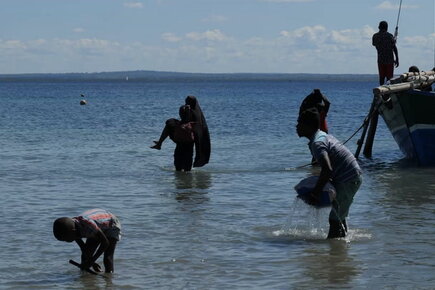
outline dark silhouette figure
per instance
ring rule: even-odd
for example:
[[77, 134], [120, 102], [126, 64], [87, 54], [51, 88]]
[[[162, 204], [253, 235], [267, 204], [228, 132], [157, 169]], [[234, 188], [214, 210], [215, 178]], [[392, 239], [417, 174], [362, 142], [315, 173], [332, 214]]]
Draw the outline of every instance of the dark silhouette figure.
[[316, 108], [318, 111], [320, 115], [320, 130], [324, 131], [324, 132], [328, 133], [328, 127], [326, 119], [326, 117], [328, 113], [330, 105], [330, 103], [326, 96], [321, 93], [320, 89], [314, 89], [313, 92], [306, 97], [305, 98], [300, 106], [299, 115], [304, 111], [311, 108]]
[[411, 66], [410, 68], [409, 66], [408, 72], [419, 73], [420, 73], [420, 71], [418, 67], [416, 66]]
[[201, 167], [208, 163], [210, 158], [211, 150], [211, 145], [209, 132], [207, 124], [205, 117], [197, 100], [196, 96], [187, 96], [185, 100], [186, 105], [189, 105], [192, 111], [193, 116], [192, 121], [195, 122], [195, 126], [193, 127], [195, 148], [195, 159], [192, 167]]
[[197, 125], [193, 122], [193, 113], [189, 105], [182, 105], [179, 110], [180, 120], [172, 118], [167, 120], [164, 128], [158, 141], [154, 141], [155, 145], [150, 147], [154, 149], [160, 150], [163, 142], [169, 136], [172, 141], [177, 144], [174, 153], [174, 164], [177, 171], [190, 171], [193, 163], [193, 150], [195, 137], [194, 128]]
[[385, 21], [381, 21], [378, 26], [379, 32], [375, 33], [372, 38], [372, 45], [376, 47], [377, 51], [377, 59], [379, 75], [379, 81], [380, 85], [384, 85], [386, 81], [390, 80], [393, 76], [394, 70], [394, 66], [397, 68], [399, 65], [399, 60], [398, 51], [396, 46], [396, 42], [393, 35], [388, 32], [388, 23]]

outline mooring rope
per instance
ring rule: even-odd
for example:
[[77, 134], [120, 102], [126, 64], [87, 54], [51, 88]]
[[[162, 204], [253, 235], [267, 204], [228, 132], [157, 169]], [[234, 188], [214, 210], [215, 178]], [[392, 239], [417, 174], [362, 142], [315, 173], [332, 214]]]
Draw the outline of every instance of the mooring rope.
[[347, 139], [342, 144], [344, 145], [354, 137], [369, 121], [372, 116], [373, 115], [375, 111], [377, 111], [380, 105], [380, 103], [377, 103], [374, 108], [375, 109], [371, 110], [365, 118], [363, 122], [359, 128]]
[[[343, 142], [341, 143], [344, 145], [354, 137], [369, 121], [374, 111], [378, 109], [380, 104], [377, 104], [374, 110], [370, 111], [359, 128], [347, 139]], [[317, 161], [315, 161], [299, 166], [295, 167], [295, 169], [300, 169], [308, 166], [311, 165], [317, 164]]]
[[[354, 137], [369, 121], [375, 110], [377, 110], [379, 107], [380, 103], [378, 103], [373, 110], [369, 111], [368, 115], [365, 117], [363, 122], [359, 128], [349, 137], [343, 142], [341, 143], [344, 145]], [[299, 166], [295, 167], [295, 169], [300, 169], [306, 167], [310, 165], [313, 165], [317, 163], [317, 161], [315, 161]], [[362, 142], [364, 141], [362, 140], [361, 140]]]

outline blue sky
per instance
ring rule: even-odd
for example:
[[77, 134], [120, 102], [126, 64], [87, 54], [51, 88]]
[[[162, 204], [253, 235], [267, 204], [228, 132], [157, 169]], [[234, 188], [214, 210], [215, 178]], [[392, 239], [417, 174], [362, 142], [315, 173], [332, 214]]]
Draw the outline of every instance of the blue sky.
[[[156, 70], [163, 71], [225, 73], [243, 72], [284, 73], [377, 73], [376, 52], [371, 43], [371, 35], [376, 32], [379, 20], [386, 20], [390, 25], [389, 31], [394, 32], [400, 0], [181, 0], [0, 0], [0, 73], [44, 73], [91, 72], [133, 70]], [[405, 72], [410, 65], [418, 65], [423, 71], [434, 67], [434, 0], [403, 0], [399, 28], [398, 46], [400, 59], [400, 66], [397, 72]]]

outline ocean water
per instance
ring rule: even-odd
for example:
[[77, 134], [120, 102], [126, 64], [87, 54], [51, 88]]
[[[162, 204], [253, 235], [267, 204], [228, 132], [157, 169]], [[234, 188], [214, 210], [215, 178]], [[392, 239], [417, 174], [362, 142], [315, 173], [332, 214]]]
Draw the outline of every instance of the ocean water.
[[[377, 83], [369, 81], [329, 81], [247, 80], [229, 78], [218, 79], [124, 81], [11, 80], [0, 82], [0, 192], [1, 196], [0, 289], [268, 289], [333, 288], [433, 288], [435, 284], [435, 168], [420, 168], [405, 160], [381, 119], [375, 140], [373, 159], [360, 158], [363, 174], [363, 183], [350, 210], [348, 238], [326, 241], [328, 209], [315, 210], [296, 199], [293, 188], [301, 179], [316, 173], [316, 169], [302, 166], [311, 160], [306, 139], [296, 137], [295, 126], [300, 101], [315, 88], [320, 88], [329, 98], [332, 104], [328, 118], [331, 134], [344, 141], [361, 126], [372, 99], [371, 90]], [[52, 222], [59, 216], [73, 216], [93, 207], [108, 208], [121, 219], [124, 234], [115, 252], [115, 274], [95, 276], [80, 271], [68, 263], [69, 259], [80, 260], [80, 250], [76, 244], [57, 241], [52, 234]], [[158, 137], [166, 119], [177, 116], [186, 95], [196, 95], [208, 121], [212, 142], [211, 163], [188, 173], [175, 172], [172, 165], [174, 145], [168, 138], [160, 152], [149, 148]], [[359, 133], [345, 145], [354, 152]], [[79, 106], [80, 94], [85, 94], [89, 105]]]

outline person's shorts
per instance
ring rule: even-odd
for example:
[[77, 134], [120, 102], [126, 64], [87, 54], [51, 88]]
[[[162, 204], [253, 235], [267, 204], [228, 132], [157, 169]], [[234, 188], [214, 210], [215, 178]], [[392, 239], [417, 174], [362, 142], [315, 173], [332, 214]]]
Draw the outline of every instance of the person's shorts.
[[390, 79], [393, 77], [394, 69], [394, 64], [384, 64], [378, 63], [378, 67], [379, 75], [381, 78], [385, 78]]
[[121, 224], [119, 220], [116, 216], [113, 216], [112, 222], [113, 222], [110, 228], [104, 230], [104, 234], [105, 234], [107, 238], [110, 238], [120, 241], [121, 237]]
[[329, 218], [335, 220], [339, 220], [339, 221], [344, 219], [348, 216], [349, 210], [354, 198], [354, 196], [358, 190], [362, 182], [361, 176], [360, 175], [347, 182], [338, 184], [334, 184], [336, 191], [336, 203], [333, 203], [332, 210], [331, 210]]

